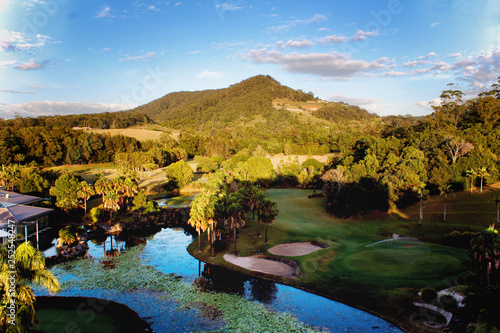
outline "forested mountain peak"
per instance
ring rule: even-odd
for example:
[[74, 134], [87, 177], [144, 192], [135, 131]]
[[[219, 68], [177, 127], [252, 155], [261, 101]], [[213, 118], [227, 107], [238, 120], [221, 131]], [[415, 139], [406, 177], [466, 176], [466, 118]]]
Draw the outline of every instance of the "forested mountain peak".
[[272, 103], [273, 99], [284, 98], [294, 101], [300, 101], [317, 100], [312, 93], [307, 93], [284, 86], [270, 76], [259, 75], [222, 89], [188, 92], [184, 91], [170, 93], [160, 98], [133, 110], [144, 114], [156, 121], [175, 128], [202, 128], [207, 122], [212, 127], [224, 127], [231, 123], [250, 120], [257, 115], [265, 116], [274, 110]]

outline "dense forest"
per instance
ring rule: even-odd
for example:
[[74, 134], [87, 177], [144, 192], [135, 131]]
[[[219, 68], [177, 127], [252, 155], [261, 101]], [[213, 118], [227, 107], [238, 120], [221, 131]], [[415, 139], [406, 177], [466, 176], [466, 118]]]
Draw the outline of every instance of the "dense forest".
[[[419, 119], [409, 116], [393, 116], [381, 118], [357, 107], [342, 103], [327, 103], [310, 113], [296, 113], [273, 106], [273, 98], [295, 102], [319, 102], [312, 94], [283, 86], [269, 76], [257, 76], [224, 89], [193, 92], [172, 93], [134, 110], [114, 113], [14, 119], [0, 121], [0, 164], [5, 165], [13, 163], [36, 166], [114, 162], [140, 171], [154, 166], [163, 167], [182, 159], [196, 157], [210, 157], [227, 170], [233, 169], [250, 158], [277, 154], [330, 155], [329, 163], [320, 173], [315, 171], [314, 177], [298, 176], [304, 169], [290, 161], [284, 164], [267, 183], [284, 181], [289, 186], [319, 187], [326, 183], [326, 193], [331, 211], [344, 217], [365, 213], [375, 209], [385, 210], [410, 203], [430, 192], [434, 194], [469, 188], [477, 183], [487, 184], [498, 180], [500, 145], [500, 94], [496, 83], [490, 91], [468, 100], [464, 99], [464, 93], [450, 85], [440, 96], [442, 102], [431, 115]], [[73, 126], [124, 127], [155, 122], [160, 123], [178, 131], [177, 137], [166, 130], [158, 141], [143, 142], [127, 137], [96, 134], [89, 131], [73, 130]]]

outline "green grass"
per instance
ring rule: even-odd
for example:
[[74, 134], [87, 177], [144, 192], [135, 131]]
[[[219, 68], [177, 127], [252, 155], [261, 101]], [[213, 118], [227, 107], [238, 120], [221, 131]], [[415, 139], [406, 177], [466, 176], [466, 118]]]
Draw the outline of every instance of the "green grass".
[[92, 333], [96, 332], [107, 333], [118, 333], [122, 331], [122, 328], [119, 323], [110, 317], [99, 313], [92, 313], [92, 318], [87, 314], [83, 316], [81, 311], [50, 308], [41, 308], [43, 309], [38, 309], [36, 313], [40, 321], [38, 329], [48, 333], [57, 333], [71, 331], [83, 333]]
[[[468, 251], [438, 244], [444, 235], [453, 231], [482, 231], [496, 220], [496, 208], [492, 198], [500, 194], [500, 186], [491, 186], [480, 193], [460, 192], [448, 196], [447, 222], [442, 222], [444, 197], [435, 195], [424, 202], [424, 219], [421, 226], [418, 222], [418, 203], [392, 214], [377, 212], [363, 218], [340, 219], [333, 217], [326, 212], [324, 198], [309, 199], [310, 190], [285, 189], [274, 189], [266, 191], [266, 196], [277, 203], [280, 212], [275, 222], [268, 230], [269, 243], [265, 245], [263, 236], [257, 238], [257, 227], [249, 212], [246, 226], [240, 230], [237, 244], [239, 255], [246, 256], [260, 252], [266, 254], [267, 249], [277, 244], [315, 240], [331, 246], [305, 256], [291, 258], [299, 263], [303, 276], [295, 280], [277, 277], [266, 277], [274, 280], [317, 292], [345, 303], [367, 309], [391, 320], [409, 330], [415, 329], [409, 318], [415, 311], [411, 303], [418, 300], [417, 292], [428, 286], [437, 289], [450, 287], [450, 281], [456, 281], [467, 274], [465, 263]], [[204, 260], [229, 267], [244, 272], [249, 272], [224, 262], [222, 252], [214, 259], [209, 257], [209, 246], [206, 235], [202, 235], [203, 252], [198, 254], [196, 240], [187, 248], [192, 254]], [[419, 239], [419, 242], [400, 240], [379, 243], [371, 246], [365, 246], [392, 237], [393, 233]], [[227, 238], [227, 253], [233, 253], [234, 247]], [[262, 235], [265, 230], [261, 224]], [[433, 330], [424, 328], [424, 332]]]

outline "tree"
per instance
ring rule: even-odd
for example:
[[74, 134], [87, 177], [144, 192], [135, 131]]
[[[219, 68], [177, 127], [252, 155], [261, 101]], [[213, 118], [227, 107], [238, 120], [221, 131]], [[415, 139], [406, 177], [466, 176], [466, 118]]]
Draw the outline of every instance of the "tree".
[[120, 198], [116, 193], [112, 192], [111, 192], [104, 195], [103, 200], [103, 208], [109, 210], [110, 214], [110, 221], [112, 221], [112, 216], [114, 211], [117, 211], [120, 207], [119, 202]]
[[496, 203], [497, 214], [496, 223], [500, 223], [500, 196], [498, 196], [494, 198], [494, 202]]
[[426, 185], [425, 183], [421, 183], [418, 187], [414, 188], [419, 195], [420, 200], [419, 207], [419, 225], [422, 224], [423, 218], [423, 197], [429, 193], [429, 191], [425, 189]]
[[450, 154], [452, 159], [452, 163], [455, 163], [458, 158], [463, 156], [473, 149], [474, 149], [474, 145], [470, 143], [465, 141], [464, 139], [448, 135], [445, 140], [445, 144]]
[[485, 176], [489, 176], [489, 173], [487, 172], [487, 168], [483, 166], [477, 170], [477, 176], [481, 177], [480, 178], [480, 191], [482, 194], [483, 186], [483, 179]]
[[185, 161], [181, 160], [172, 164], [167, 167], [166, 171], [166, 175], [169, 181], [174, 181], [178, 188], [182, 188], [188, 184], [192, 180], [193, 176], [193, 170]]
[[245, 224], [245, 211], [243, 206], [241, 203], [241, 198], [238, 194], [234, 193], [230, 195], [230, 204], [227, 210], [229, 217], [225, 220], [225, 224], [229, 226], [229, 228], [233, 229], [233, 238], [234, 250], [236, 256], [237, 254], [237, 242], [236, 238], [237, 234], [237, 229], [242, 228]]
[[113, 185], [112, 181], [102, 176], [95, 181], [94, 187], [96, 194], [98, 194], [102, 196], [102, 197], [104, 201], [104, 196], [113, 191]]
[[257, 211], [258, 218], [261, 222], [265, 224], [265, 243], [267, 243], [267, 235], [268, 225], [272, 224], [280, 211], [277, 208], [277, 204], [269, 199], [268, 198], [264, 198], [259, 204]]
[[[60, 291], [60, 284], [50, 271], [45, 267], [45, 259], [42, 253], [34, 248], [30, 242], [19, 244], [15, 252], [15, 263], [9, 260], [9, 251], [6, 245], [0, 247], [0, 330], [6, 332], [23, 332], [28, 331], [34, 327], [38, 321], [35, 312], [35, 295], [29, 284], [35, 284], [40, 285], [46, 288], [52, 293], [56, 293]], [[17, 311], [14, 325], [9, 324], [10, 317], [6, 316], [10, 313], [9, 305], [15, 302]], [[15, 289], [15, 293], [10, 292], [11, 288], [11, 280], [9, 280], [12, 271], [16, 271]]]
[[[240, 192], [243, 196], [244, 197], [247, 204], [247, 208], [252, 212], [252, 220], [255, 221], [255, 213], [257, 209], [259, 203], [264, 197], [264, 195], [262, 191], [256, 186], [249, 186], [240, 190]], [[260, 237], [260, 222], [261, 221], [257, 220], [257, 236]]]
[[20, 163], [24, 161], [26, 157], [24, 154], [19, 153], [15, 155], [14, 158], [15, 161], [19, 163], [17, 164], [20, 165]]
[[65, 173], [56, 180], [55, 185], [50, 188], [50, 195], [56, 196], [56, 206], [62, 209], [67, 212], [72, 209], [77, 208], [81, 205], [78, 195], [81, 185], [77, 177], [69, 173]]
[[500, 236], [497, 231], [491, 228], [480, 233], [471, 240], [471, 249], [469, 255], [470, 270], [474, 272], [479, 273], [479, 277], [483, 282], [485, 277], [487, 286], [490, 286], [492, 282], [492, 272], [495, 277], [500, 269]]
[[80, 182], [80, 188], [77, 194], [79, 198], [83, 199], [84, 201], [84, 208], [86, 214], [87, 212], [87, 200], [94, 195], [95, 195], [95, 191], [93, 186], [89, 184], [85, 181], [81, 181], [83, 182]]
[[202, 172], [205, 174], [213, 172], [217, 170], [218, 169], [218, 165], [216, 161], [209, 157], [198, 156], [194, 158], [197, 163], [197, 170]]
[[444, 184], [439, 187], [440, 193], [442, 196], [444, 193], [444, 206], [443, 221], [446, 221], [447, 203], [447, 195], [453, 191], [451, 184]]
[[201, 233], [207, 230], [214, 216], [214, 208], [215, 196], [208, 194], [203, 193], [197, 195], [191, 204], [190, 209], [190, 217], [188, 221], [188, 224], [195, 228], [198, 233], [198, 242], [199, 252], [201, 252]]
[[474, 181], [477, 176], [477, 174], [476, 170], [472, 169], [467, 170], [466, 173], [467, 176], [470, 177], [471, 181], [470, 185], [471, 193], [472, 195], [473, 191], [473, 185]]

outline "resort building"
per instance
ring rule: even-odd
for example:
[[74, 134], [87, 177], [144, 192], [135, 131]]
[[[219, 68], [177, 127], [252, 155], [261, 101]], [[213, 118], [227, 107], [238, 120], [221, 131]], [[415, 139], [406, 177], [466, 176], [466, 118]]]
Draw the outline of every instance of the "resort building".
[[[0, 190], [0, 231], [0, 235], [6, 236], [4, 232], [8, 232], [9, 228], [9, 224], [15, 223], [16, 227], [16, 233], [24, 236], [25, 240], [32, 236], [36, 236], [37, 242], [38, 245], [38, 234], [49, 228], [48, 223], [48, 215], [54, 210], [35, 206], [34, 205], [44, 200], [39, 197], [26, 195], [9, 191]], [[0, 242], [5, 242], [5, 237], [0, 237], [2, 238]]]

